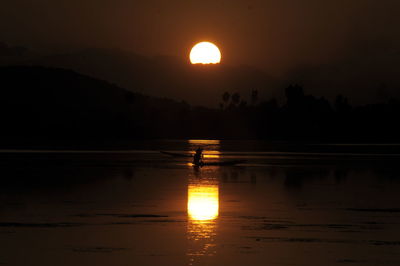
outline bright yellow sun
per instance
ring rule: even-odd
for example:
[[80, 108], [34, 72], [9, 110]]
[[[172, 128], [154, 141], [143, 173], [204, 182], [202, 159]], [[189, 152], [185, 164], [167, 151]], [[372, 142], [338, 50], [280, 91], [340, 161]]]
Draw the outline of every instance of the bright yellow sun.
[[193, 64], [215, 64], [220, 63], [221, 59], [221, 53], [217, 46], [214, 44], [210, 42], [200, 42], [195, 45], [191, 50], [190, 55], [190, 62]]

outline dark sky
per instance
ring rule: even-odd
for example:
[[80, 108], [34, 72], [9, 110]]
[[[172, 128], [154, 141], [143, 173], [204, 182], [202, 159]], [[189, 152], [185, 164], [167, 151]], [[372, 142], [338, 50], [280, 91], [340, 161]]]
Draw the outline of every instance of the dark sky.
[[45, 47], [85, 47], [118, 48], [146, 55], [169, 55], [186, 57], [191, 46], [197, 41], [208, 40], [215, 42], [221, 49], [224, 63], [235, 65], [245, 64], [261, 68], [273, 76], [296, 78], [300, 80], [315, 77], [314, 83], [318, 83], [321, 77], [340, 75], [338, 85], [331, 82], [329, 86], [341, 86], [345, 83], [351, 84], [365, 77], [371, 78], [368, 82], [372, 87], [387, 86], [392, 87], [400, 84], [397, 77], [400, 54], [400, 1], [396, 0], [266, 0], [238, 1], [228, 0], [212, 1], [170, 0], [166, 1], [156, 0], [139, 1], [127, 0], [34, 0], [6, 0], [1, 3], [0, 14], [0, 29], [2, 41], [14, 45], [21, 45], [41, 49]]

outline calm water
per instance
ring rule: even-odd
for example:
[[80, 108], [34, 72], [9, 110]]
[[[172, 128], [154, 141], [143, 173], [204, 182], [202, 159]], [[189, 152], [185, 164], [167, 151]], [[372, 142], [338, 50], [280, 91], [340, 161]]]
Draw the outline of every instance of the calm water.
[[[121, 151], [65, 151], [61, 152], [39, 151], [2, 151], [0, 170], [2, 184], [0, 191], [0, 264], [9, 265], [284, 265], [400, 265], [400, 171], [398, 167], [399, 158], [396, 145], [316, 145], [297, 147], [250, 142], [189, 141], [160, 141], [144, 143], [135, 150]], [[165, 156], [158, 149], [190, 154], [197, 146], [205, 147], [205, 161], [218, 161], [244, 159], [248, 161], [237, 166], [212, 166], [199, 169], [190, 166], [190, 158]]]

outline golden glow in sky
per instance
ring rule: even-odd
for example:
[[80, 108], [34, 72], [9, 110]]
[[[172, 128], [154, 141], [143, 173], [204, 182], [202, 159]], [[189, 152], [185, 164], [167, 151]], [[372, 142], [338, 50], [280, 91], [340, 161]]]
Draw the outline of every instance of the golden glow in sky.
[[190, 55], [190, 62], [193, 64], [215, 64], [220, 63], [221, 59], [221, 53], [218, 47], [214, 44], [210, 42], [200, 42], [195, 45], [191, 50]]

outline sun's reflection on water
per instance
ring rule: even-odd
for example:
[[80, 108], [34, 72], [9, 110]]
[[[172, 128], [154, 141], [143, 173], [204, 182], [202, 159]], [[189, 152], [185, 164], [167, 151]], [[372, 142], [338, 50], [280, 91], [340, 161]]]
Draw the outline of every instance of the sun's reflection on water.
[[199, 222], [204, 221], [215, 220], [218, 216], [219, 207], [218, 196], [218, 186], [214, 184], [208, 184], [206, 183], [202, 184], [197, 183], [193, 184], [189, 184], [188, 193], [188, 214], [191, 220]]
[[188, 214], [188, 237], [189, 245], [188, 254], [190, 262], [189, 265], [193, 265], [201, 257], [214, 255], [215, 240], [217, 223], [219, 212], [219, 190], [217, 178], [204, 178], [197, 176], [195, 176], [189, 179], [188, 192], [187, 212]]

